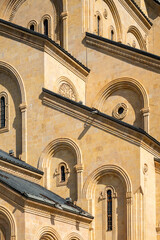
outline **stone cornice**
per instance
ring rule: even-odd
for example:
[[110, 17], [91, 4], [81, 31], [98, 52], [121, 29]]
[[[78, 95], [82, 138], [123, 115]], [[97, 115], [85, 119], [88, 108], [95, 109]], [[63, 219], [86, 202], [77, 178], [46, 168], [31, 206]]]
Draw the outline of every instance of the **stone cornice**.
[[153, 70], [160, 71], [160, 57], [156, 55], [137, 49], [131, 47], [120, 43], [116, 42], [110, 40], [90, 33], [86, 33], [86, 39], [85, 37], [86, 43], [89, 47], [90, 46], [94, 47], [100, 50], [102, 50], [106, 52], [106, 54], [110, 53], [111, 54], [117, 58], [117, 57], [122, 58], [130, 62], [132, 61], [132, 64], [138, 64], [138, 66], [145, 68], [149, 68]]
[[81, 63], [69, 53], [65, 50], [59, 45], [49, 38], [42, 34], [35, 32], [32, 31], [28, 29], [9, 22], [0, 19], [0, 35], [1, 35], [12, 38], [16, 41], [18, 40], [22, 42], [27, 45], [29, 45], [41, 51], [46, 52], [53, 56], [53, 55], [57, 55], [57, 58], [62, 61], [63, 66], [64, 65], [76, 74], [80, 74], [81, 75], [85, 78], [87, 77], [90, 71], [90, 70]]
[[51, 94], [44, 91], [43, 92], [43, 97], [42, 101], [44, 105], [48, 106], [54, 109], [64, 113], [81, 121], [84, 122], [84, 127], [91, 126], [95, 127], [102, 130], [103, 131], [110, 133], [131, 143], [145, 149], [151, 153], [156, 157], [160, 156], [160, 143], [145, 132], [126, 123], [116, 120], [111, 117], [97, 111], [97, 113], [90, 108], [84, 105], [80, 106], [80, 104], [76, 103], [74, 105], [73, 101], [72, 101], [65, 99], [57, 94]]

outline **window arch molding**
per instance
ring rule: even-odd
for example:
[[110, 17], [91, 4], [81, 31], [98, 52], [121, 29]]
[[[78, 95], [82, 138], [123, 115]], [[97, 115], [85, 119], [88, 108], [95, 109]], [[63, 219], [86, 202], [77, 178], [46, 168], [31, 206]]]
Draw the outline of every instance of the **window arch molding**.
[[[76, 160], [75, 171], [76, 169], [77, 177], [77, 187], [78, 191], [77, 195], [78, 199], [81, 198], [83, 182], [83, 164], [81, 151], [78, 145], [72, 139], [68, 138], [59, 138], [50, 142], [43, 151], [40, 157], [38, 164], [38, 168], [45, 172], [45, 174], [49, 176], [49, 168], [52, 157], [58, 150], [66, 147], [67, 148], [71, 150], [75, 156]], [[44, 186], [48, 187], [49, 189], [48, 185], [49, 183], [47, 178], [45, 179], [44, 180]]]
[[17, 83], [19, 87], [20, 91], [21, 99], [21, 103], [19, 107], [21, 111], [22, 115], [22, 157], [24, 161], [27, 161], [27, 136], [26, 132], [27, 126], [27, 101], [25, 88], [23, 80], [20, 75], [14, 67], [13, 69], [13, 66], [5, 62], [1, 61], [0, 62], [0, 72], [4, 72], [10, 75]]
[[[55, 176], [57, 176], [57, 186], [62, 186], [67, 184], [70, 172], [70, 170], [68, 166], [65, 162], [61, 162], [58, 166], [58, 169], [56, 169]], [[63, 174], [62, 172], [62, 168], [64, 169], [64, 173]], [[63, 175], [64, 174], [64, 177]]]
[[0, 92], [0, 112], [1, 112], [0, 114], [2, 114], [2, 104], [1, 99], [4, 98], [4, 126], [2, 126], [2, 121], [1, 123], [2, 119], [2, 117], [1, 115], [0, 122], [0, 133], [5, 132], [9, 130], [9, 102], [8, 93], [4, 91], [2, 92]]
[[57, 231], [53, 228], [49, 226], [44, 226], [46, 227], [43, 227], [39, 230], [35, 236], [34, 240], [45, 240], [43, 239], [52, 240], [62, 240], [62, 239]]
[[[109, 37], [112, 41], [116, 41], [116, 32], [113, 26], [111, 25], [109, 28], [109, 34], [108, 32]], [[112, 34], [113, 31], [113, 36]]]
[[[107, 164], [108, 165], [103, 165], [99, 167], [89, 174], [84, 184], [82, 192], [82, 199], [84, 199], [84, 206], [88, 206], [87, 212], [88, 210], [93, 216], [94, 214], [94, 203], [93, 201], [95, 193], [95, 187], [100, 177], [101, 177], [107, 174], [114, 174], [118, 176], [121, 180], [126, 190], [126, 210], [127, 214], [126, 218], [127, 224], [127, 239], [130, 240], [132, 239], [132, 227], [131, 229], [132, 223], [132, 202], [133, 196], [132, 187], [132, 183], [128, 174], [124, 169], [117, 165]], [[92, 225], [94, 231], [94, 222]]]
[[38, 32], [38, 25], [37, 21], [33, 20], [32, 20], [28, 23], [27, 27], [29, 30], [32, 25], [34, 26], [34, 31]]
[[142, 96], [143, 102], [143, 107], [141, 110], [142, 116], [143, 114], [144, 130], [147, 132], [149, 132], [149, 99], [148, 94], [146, 90], [142, 84], [137, 80], [132, 78], [126, 77], [122, 77], [124, 78], [119, 78], [114, 80], [110, 82], [102, 88], [95, 98], [94, 103], [93, 101], [92, 107], [94, 107], [101, 111], [103, 111], [103, 108], [105, 100], [115, 91], [119, 90], [120, 89], [129, 89], [133, 91], [134, 91], [141, 96]]
[[101, 19], [103, 19], [101, 14], [98, 10], [95, 14], [95, 31], [98, 36], [102, 36], [103, 34], [103, 20]]
[[74, 232], [72, 233], [71, 233], [64, 238], [64, 240], [84, 240], [80, 234]]
[[54, 39], [53, 29], [53, 25], [54, 23], [51, 16], [47, 14], [45, 15], [41, 18], [40, 27], [40, 32], [43, 34], [45, 34], [45, 30], [44, 23], [46, 19], [48, 22], [48, 32], [47, 36], [52, 39]]
[[0, 206], [0, 216], [2, 215], [5, 219], [6, 217], [7, 222], [9, 223], [10, 231], [10, 236], [11, 234], [10, 239], [12, 240], [16, 240], [17, 238], [17, 228], [15, 220], [13, 216], [10, 211], [2, 206]]
[[146, 44], [144, 39], [141, 33], [138, 28], [134, 26], [130, 26], [128, 29], [127, 33], [132, 33], [134, 35], [138, 42], [141, 50], [147, 51]]

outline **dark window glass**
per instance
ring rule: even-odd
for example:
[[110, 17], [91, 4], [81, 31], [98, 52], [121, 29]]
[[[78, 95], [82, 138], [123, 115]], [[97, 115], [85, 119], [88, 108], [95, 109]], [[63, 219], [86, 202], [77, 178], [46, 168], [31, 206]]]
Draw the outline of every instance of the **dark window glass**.
[[35, 29], [35, 28], [33, 24], [30, 26], [30, 30], [34, 31]]
[[44, 35], [48, 36], [48, 20], [46, 18], [44, 21]]
[[65, 182], [65, 177], [66, 179], [65, 174], [65, 167], [63, 166], [61, 166], [61, 182]]
[[99, 37], [100, 34], [100, 16], [98, 16], [97, 19], [97, 33]]
[[114, 32], [115, 31], [111, 30], [111, 40], [114, 40]]
[[108, 222], [107, 226], [108, 224], [108, 229], [106, 230], [111, 231], [112, 231], [112, 194], [111, 190], [108, 190], [107, 193], [107, 224]]
[[5, 126], [5, 98], [3, 97], [1, 97], [1, 128], [4, 128]]

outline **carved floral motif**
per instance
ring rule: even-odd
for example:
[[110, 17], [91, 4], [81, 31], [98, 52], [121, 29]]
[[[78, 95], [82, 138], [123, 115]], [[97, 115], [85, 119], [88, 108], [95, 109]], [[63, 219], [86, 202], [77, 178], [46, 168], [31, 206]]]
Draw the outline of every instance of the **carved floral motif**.
[[76, 101], [76, 96], [74, 91], [72, 87], [69, 83], [62, 83], [59, 89], [59, 94], [63, 96], [72, 100]]

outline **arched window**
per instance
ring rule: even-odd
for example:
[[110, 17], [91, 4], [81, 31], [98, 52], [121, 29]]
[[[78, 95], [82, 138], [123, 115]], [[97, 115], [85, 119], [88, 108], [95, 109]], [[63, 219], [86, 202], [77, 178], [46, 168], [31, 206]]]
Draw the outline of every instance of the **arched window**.
[[34, 24], [30, 25], [30, 30], [34, 31], [35, 30], [35, 26], [33, 25]]
[[5, 99], [3, 95], [1, 98], [1, 128], [4, 128], [5, 126]]
[[58, 165], [58, 169], [55, 170], [55, 176], [57, 176], [57, 186], [63, 186], [67, 184], [68, 182], [68, 180], [70, 172], [68, 165], [64, 162], [63, 162]]
[[114, 38], [114, 30], [112, 28], [111, 33], [111, 39], [113, 42]]
[[99, 37], [100, 34], [100, 16], [98, 14], [97, 19], [97, 33]]
[[65, 182], [66, 178], [65, 171], [65, 167], [63, 166], [61, 166], [61, 182]]
[[107, 229], [108, 231], [112, 231], [112, 194], [111, 190], [108, 190], [107, 193]]
[[48, 19], [44, 19], [43, 23], [44, 25], [44, 35], [48, 36], [49, 31], [48, 27], [49, 23], [48, 25]]

